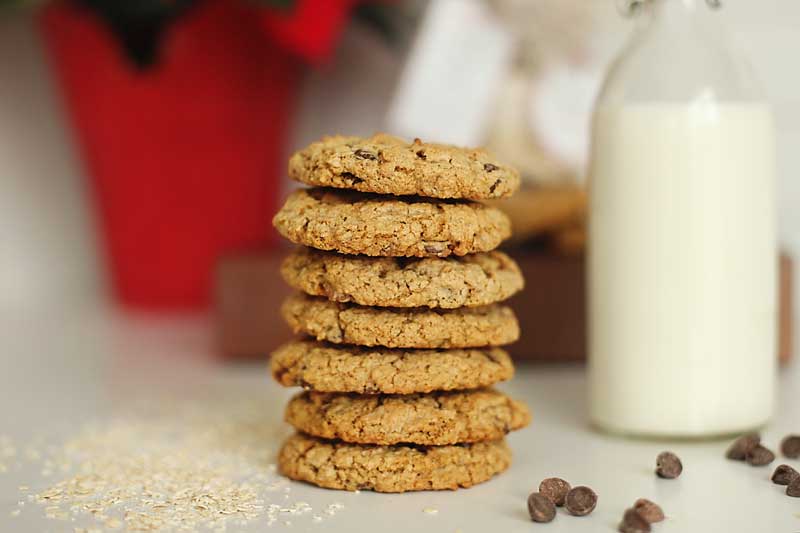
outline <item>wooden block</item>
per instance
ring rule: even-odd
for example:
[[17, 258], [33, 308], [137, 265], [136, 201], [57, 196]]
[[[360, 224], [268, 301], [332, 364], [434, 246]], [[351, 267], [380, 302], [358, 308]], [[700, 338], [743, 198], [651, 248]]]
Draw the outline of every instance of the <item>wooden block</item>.
[[786, 363], [791, 359], [794, 352], [794, 311], [793, 307], [794, 297], [794, 277], [793, 262], [791, 257], [785, 253], [781, 255], [780, 261], [779, 320], [779, 334], [778, 345], [779, 353], [782, 362]]
[[224, 357], [234, 359], [266, 359], [271, 351], [292, 337], [280, 314], [280, 305], [291, 290], [283, 281], [280, 275], [280, 265], [285, 253], [279, 251], [274, 253], [255, 253], [227, 256], [219, 262], [216, 273], [215, 288], [215, 313], [218, 347]]

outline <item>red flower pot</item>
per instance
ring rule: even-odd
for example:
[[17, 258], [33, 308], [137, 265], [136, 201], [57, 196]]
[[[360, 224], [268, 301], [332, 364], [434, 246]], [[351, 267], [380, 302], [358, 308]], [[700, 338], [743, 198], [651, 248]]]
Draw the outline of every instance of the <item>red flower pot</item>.
[[92, 186], [113, 286], [120, 302], [146, 309], [202, 308], [210, 302], [212, 273], [218, 257], [226, 251], [260, 247], [272, 241], [271, 216], [276, 207], [285, 164], [285, 139], [298, 81], [299, 65], [266, 38], [258, 16], [246, 3], [209, 0], [180, 18], [167, 32], [157, 65], [144, 71], [132, 66], [104, 23], [92, 13], [67, 2], [52, 3], [42, 11], [41, 26]]

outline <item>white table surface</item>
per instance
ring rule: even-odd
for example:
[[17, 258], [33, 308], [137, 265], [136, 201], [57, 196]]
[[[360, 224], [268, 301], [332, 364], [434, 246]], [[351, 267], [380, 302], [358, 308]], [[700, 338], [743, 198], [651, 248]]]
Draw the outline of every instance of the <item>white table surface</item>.
[[[662, 504], [669, 520], [654, 527], [655, 532], [800, 533], [800, 499], [789, 498], [767, 480], [776, 464], [758, 469], [723, 459], [728, 441], [692, 442], [650, 442], [626, 440], [592, 432], [585, 420], [584, 368], [577, 366], [526, 366], [502, 389], [529, 403], [535, 415], [532, 426], [509, 437], [516, 458], [510, 470], [494, 480], [465, 491], [393, 495], [331, 491], [289, 482], [291, 501], [306, 501], [316, 510], [337, 502], [345, 507], [321, 522], [312, 522], [311, 513], [291, 517], [289, 527], [282, 518], [268, 527], [264, 518], [244, 527], [230, 525], [227, 531], [436, 532], [614, 532], [624, 509], [643, 496]], [[213, 358], [211, 322], [204, 319], [154, 319], [98, 309], [39, 316], [0, 315], [0, 433], [23, 449], [24, 443], [45, 434], [48, 443], [57, 445], [89, 421], [103, 423], [138, 399], [163, 392], [183, 402], [202, 402], [203, 395], [250, 397], [264, 405], [266, 423], [275, 427], [264, 449], [275, 449], [288, 430], [280, 421], [282, 408], [291, 392], [272, 384], [264, 365], [222, 365]], [[0, 532], [73, 531], [93, 523], [79, 516], [75, 522], [45, 519], [44, 506], [28, 502], [17, 517], [10, 516], [23, 496], [17, 487], [27, 484], [33, 493], [58, 481], [59, 472], [47, 478], [23, 459], [8, 462], [8, 470], [0, 475]], [[577, 519], [561, 512], [551, 524], [534, 524], [527, 518], [526, 498], [542, 478], [554, 475], [595, 488], [600, 504], [591, 516]], [[786, 432], [800, 432], [800, 366], [782, 371], [779, 414], [764, 432], [765, 442], [774, 449]], [[670, 448], [684, 460], [684, 474], [677, 480], [660, 480], [652, 473], [656, 454]], [[282, 496], [283, 492], [264, 494], [268, 504]], [[799, 469], [800, 461], [787, 461]]]

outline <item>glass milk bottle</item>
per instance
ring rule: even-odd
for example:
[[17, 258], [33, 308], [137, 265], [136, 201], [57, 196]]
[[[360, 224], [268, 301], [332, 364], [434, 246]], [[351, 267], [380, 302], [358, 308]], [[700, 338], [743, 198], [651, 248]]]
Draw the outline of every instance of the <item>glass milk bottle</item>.
[[777, 260], [774, 200], [774, 136], [772, 114], [748, 66], [727, 47], [716, 24], [718, 0], [637, 0], [631, 8], [639, 20], [633, 38], [611, 68], [594, 110], [590, 169], [589, 290], [589, 360], [590, 414], [593, 425], [608, 431], [640, 436], [693, 437], [732, 434], [756, 428], [768, 421], [773, 410], [776, 364], [776, 278]]

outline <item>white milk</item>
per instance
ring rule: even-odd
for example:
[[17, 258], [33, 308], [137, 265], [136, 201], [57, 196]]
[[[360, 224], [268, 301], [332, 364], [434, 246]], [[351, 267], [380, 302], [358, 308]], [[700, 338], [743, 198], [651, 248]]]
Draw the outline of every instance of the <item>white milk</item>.
[[641, 435], [694, 436], [734, 433], [757, 427], [767, 421], [772, 414], [776, 364], [776, 247], [774, 201], [774, 144], [772, 114], [764, 104], [731, 104], [701, 105], [647, 103], [596, 111], [590, 178], [591, 199], [590, 246], [590, 413], [593, 423], [608, 430]]

